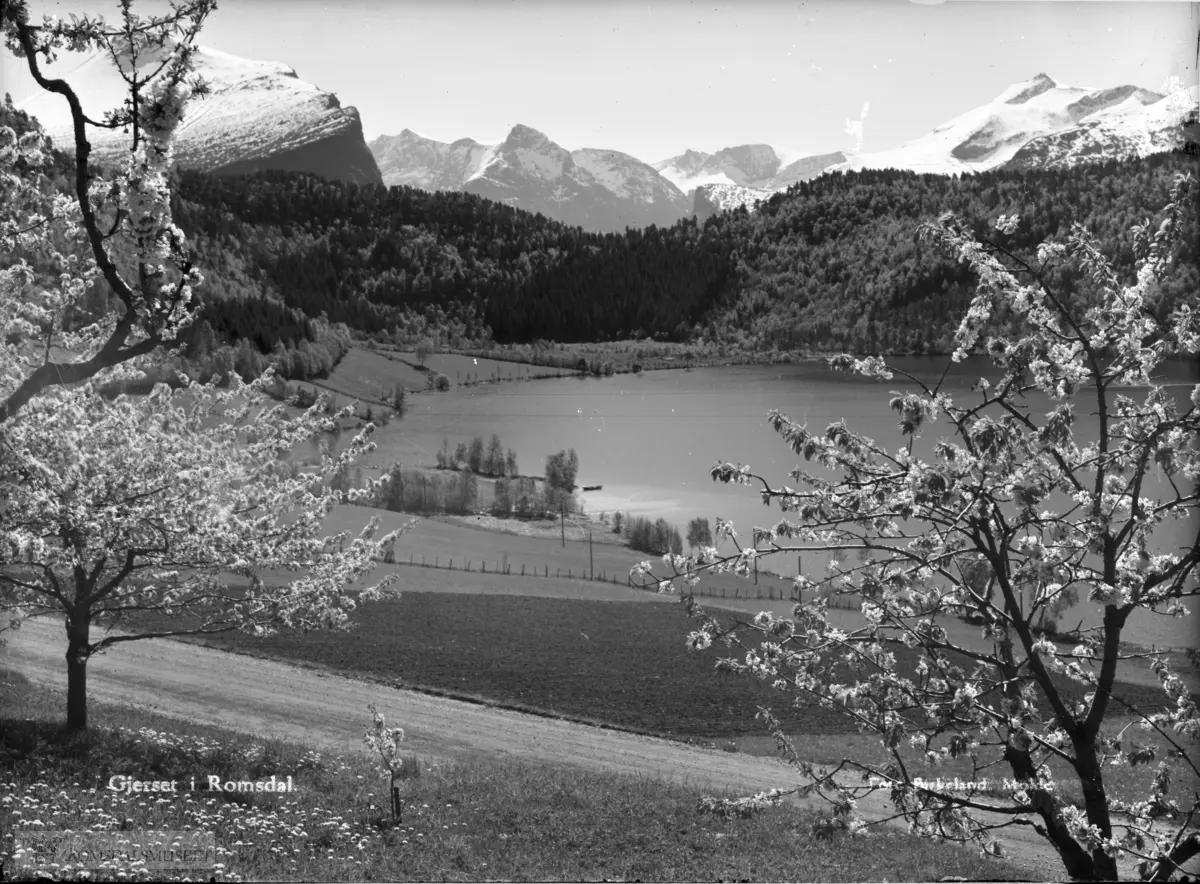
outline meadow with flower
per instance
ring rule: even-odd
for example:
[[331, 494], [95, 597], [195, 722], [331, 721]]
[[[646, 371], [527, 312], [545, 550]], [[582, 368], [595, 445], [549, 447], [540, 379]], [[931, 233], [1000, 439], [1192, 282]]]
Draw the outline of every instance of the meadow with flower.
[[[216, 842], [216, 863], [203, 877], [226, 881], [709, 879], [876, 880], [906, 871], [916, 879], [927, 868], [944, 875], [968, 875], [975, 861], [969, 853], [896, 834], [880, 836], [887, 854], [865, 863], [857, 844], [845, 838], [810, 843], [796, 836], [811, 824], [812, 813], [789, 807], [742, 828], [726, 820], [695, 815], [701, 792], [644, 778], [543, 767], [481, 758], [455, 762], [425, 759], [405, 751], [395, 728], [363, 709], [362, 720], [367, 736], [382, 734], [383, 746], [399, 775], [395, 778], [363, 739], [360, 752], [337, 752], [181, 722], [151, 713], [96, 702], [89, 735], [66, 735], [56, 726], [60, 697], [25, 683], [13, 672], [0, 670], [0, 856], [6, 880], [78, 880], [80, 869], [36, 865], [14, 847], [21, 831], [68, 830], [105, 833], [212, 832]], [[201, 788], [165, 795], [131, 795], [105, 788], [110, 776], [136, 773], [201, 785], [211, 773], [227, 781], [292, 776], [298, 788], [291, 794], [214, 793]], [[130, 865], [88, 872], [87, 880], [162, 880], [164, 872]], [[401, 819], [393, 818], [388, 792], [393, 783], [399, 787]], [[1007, 875], [1019, 876], [1018, 867], [998, 865]]]

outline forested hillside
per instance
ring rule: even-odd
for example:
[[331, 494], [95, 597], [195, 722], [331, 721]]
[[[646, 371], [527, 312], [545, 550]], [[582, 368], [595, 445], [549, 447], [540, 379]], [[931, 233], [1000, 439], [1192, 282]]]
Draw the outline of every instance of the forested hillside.
[[[942, 351], [974, 285], [964, 268], [924, 246], [916, 235], [919, 224], [952, 210], [984, 236], [999, 213], [1018, 213], [1022, 225], [1004, 244], [1024, 253], [1078, 221], [1087, 225], [1124, 270], [1133, 267], [1127, 230], [1162, 206], [1173, 174], [1196, 166], [1194, 157], [1174, 153], [1137, 161], [1044, 172], [989, 172], [964, 179], [881, 170], [827, 176], [792, 187], [752, 213], [740, 210], [698, 222], [605, 235], [592, 234], [470, 195], [342, 184], [293, 173], [266, 173], [243, 179], [184, 173], [176, 218], [199, 248], [215, 295], [266, 292], [292, 308], [370, 333], [385, 332], [409, 340], [428, 333], [449, 341], [494, 336], [498, 341], [603, 340], [641, 334], [677, 339], [702, 337], [760, 347], [918, 351]], [[1158, 313], [1199, 286], [1193, 235], [1177, 281], [1157, 298]], [[223, 328], [270, 346], [244, 307], [227, 310]], [[1084, 292], [1077, 269], [1057, 269], [1052, 280], [1070, 296]]]
[[[187, 332], [184, 358], [164, 367], [164, 377], [173, 374], [172, 369], [182, 368], [205, 379], [215, 371], [237, 370], [246, 378], [259, 375], [270, 361], [289, 378], [309, 378], [323, 376], [337, 363], [351, 344], [350, 329], [322, 319], [318, 313], [308, 314], [267, 296], [257, 275], [245, 272], [240, 255], [232, 249], [204, 252], [201, 264], [206, 280], [195, 292], [201, 307], [196, 321]], [[23, 259], [33, 271], [32, 287], [55, 285], [60, 268], [38, 251], [26, 250], [0, 254], [0, 265]], [[53, 186], [63, 193], [73, 192], [75, 169], [74, 157], [53, 149], [52, 160], [44, 169]], [[9, 127], [20, 137], [36, 127], [35, 119], [14, 106], [8, 94], [0, 105], [0, 127]], [[107, 283], [98, 278], [84, 309], [104, 311], [110, 295]], [[75, 249], [80, 256], [88, 252], [83, 242], [70, 246], [64, 243], [62, 249]]]
[[[831, 174], [795, 186], [750, 212], [740, 209], [707, 219], [614, 234], [594, 234], [469, 194], [342, 183], [294, 172], [267, 172], [243, 177], [181, 172], [174, 204], [175, 218], [195, 249], [206, 280], [197, 293], [205, 307], [188, 340], [189, 367], [205, 370], [226, 365], [251, 375], [273, 360], [289, 378], [319, 376], [337, 362], [355, 331], [411, 343], [426, 335], [447, 343], [610, 340], [636, 336], [715, 341], [752, 348], [922, 352], [943, 352], [975, 285], [964, 268], [919, 242], [918, 225], [952, 210], [982, 236], [999, 214], [1018, 213], [1022, 224], [1003, 243], [1024, 254], [1078, 221], [1086, 225], [1127, 274], [1132, 266], [1128, 229], [1161, 208], [1175, 173], [1197, 170], [1196, 156], [1178, 153], [1053, 171], [993, 171], [966, 178], [884, 171]], [[1195, 212], [1173, 284], [1157, 293], [1152, 309], [1160, 314], [1200, 291]], [[1087, 292], [1076, 267], [1055, 269], [1051, 281], [1071, 298]], [[0, 109], [0, 123], [23, 133], [33, 122], [6, 102]], [[57, 185], [69, 189], [70, 164], [60, 157]]]
[[[989, 236], [1017, 253], [1031, 256], [1039, 242], [1063, 235], [1074, 221], [1087, 225], [1106, 253], [1116, 255], [1119, 270], [1132, 273], [1129, 227], [1154, 215], [1165, 204], [1172, 177], [1179, 171], [1198, 171], [1195, 156], [1165, 153], [1144, 160], [1039, 172], [993, 171], [966, 178], [881, 171], [826, 176], [797, 186], [767, 202], [755, 214], [737, 213], [722, 232], [737, 251], [738, 271], [714, 317], [713, 326], [748, 342], [863, 351], [943, 351], [968, 302], [974, 282], [965, 268], [923, 246], [917, 234], [919, 224], [952, 210], [979, 236]], [[1196, 217], [1193, 211], [1179, 271], [1172, 285], [1158, 294], [1153, 310], [1163, 315], [1182, 297], [1196, 298], [1198, 290]], [[1065, 266], [1050, 274], [1048, 280], [1069, 298], [1087, 294], [1078, 267]], [[1001, 213], [1020, 215], [1020, 226], [1013, 235], [1000, 237], [989, 227]]]
[[638, 332], [686, 336], [724, 287], [729, 273], [728, 244], [691, 223], [605, 235], [589, 233], [470, 194], [348, 185], [299, 174], [272, 172], [240, 179], [183, 173], [175, 219], [194, 242], [217, 290], [252, 282], [290, 306], [370, 333], [388, 331], [405, 340], [431, 333], [446, 340], [477, 339], [492, 335], [499, 340], [602, 340]]

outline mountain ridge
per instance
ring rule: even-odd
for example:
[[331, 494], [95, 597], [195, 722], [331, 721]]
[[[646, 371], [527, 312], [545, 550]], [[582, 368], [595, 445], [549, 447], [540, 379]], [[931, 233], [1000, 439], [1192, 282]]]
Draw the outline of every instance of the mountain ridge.
[[[342, 106], [337, 96], [301, 79], [295, 69], [283, 63], [247, 59], [205, 46], [197, 46], [194, 71], [208, 83], [208, 95], [188, 100], [177, 134], [174, 157], [178, 166], [219, 174], [241, 174], [273, 168], [309, 172], [356, 183], [382, 183], [382, 176], [365, 141], [358, 109]], [[54, 74], [70, 82], [89, 118], [102, 119], [106, 111], [119, 107], [125, 96], [125, 84], [107, 57], [95, 52], [81, 58], [72, 69]], [[16, 105], [37, 118], [54, 143], [68, 152], [73, 152], [74, 140], [69, 109], [59, 96], [40, 90]], [[88, 132], [96, 162], [109, 165], [123, 161], [129, 152], [126, 135], [104, 129]]]
[[[887, 150], [861, 153], [834, 167], [835, 171], [892, 168], [940, 174], [968, 174], [1001, 166], [1016, 161], [1016, 168], [1047, 167], [1101, 159], [1118, 159], [1171, 149], [1173, 136], [1168, 133], [1180, 125], [1181, 112], [1171, 110], [1185, 89], [1167, 96], [1129, 84], [1099, 89], [1061, 84], [1043, 72], [1028, 80], [1010, 85], [990, 101], [947, 120], [924, 135]], [[1026, 151], [1027, 145], [1045, 139], [1041, 148]]]
[[[419, 137], [407, 129], [399, 136], [382, 136], [370, 143], [387, 182], [437, 189], [462, 189], [488, 196], [593, 230], [619, 230], [621, 224], [667, 224], [691, 214], [702, 220], [715, 212], [741, 206], [751, 209], [768, 196], [829, 172], [892, 168], [922, 173], [971, 174], [1011, 164], [1016, 168], [1053, 168], [1100, 160], [1142, 157], [1181, 145], [1188, 113], [1196, 107], [1195, 89], [1162, 94], [1130, 84], [1099, 88], [1064, 85], [1043, 72], [1007, 87], [989, 101], [945, 121], [924, 135], [887, 150], [871, 152], [844, 150], [798, 155], [761, 142], [735, 145], [710, 153], [693, 149], [649, 164], [621, 151], [590, 149], [568, 151], [535, 128], [517, 123], [504, 142], [485, 146], [466, 138], [449, 144]], [[571, 206], [573, 187], [588, 204]], [[469, 155], [470, 162], [442, 159]], [[558, 192], [548, 184], [558, 180]]]

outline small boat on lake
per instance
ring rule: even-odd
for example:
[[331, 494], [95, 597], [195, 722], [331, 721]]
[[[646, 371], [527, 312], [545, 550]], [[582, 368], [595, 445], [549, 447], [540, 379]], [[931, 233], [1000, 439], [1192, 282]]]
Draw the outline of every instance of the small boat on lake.
[[587, 492], [594, 491], [598, 491], [602, 490], [602, 485], [590, 485], [588, 486], [582, 486], [582, 491]]

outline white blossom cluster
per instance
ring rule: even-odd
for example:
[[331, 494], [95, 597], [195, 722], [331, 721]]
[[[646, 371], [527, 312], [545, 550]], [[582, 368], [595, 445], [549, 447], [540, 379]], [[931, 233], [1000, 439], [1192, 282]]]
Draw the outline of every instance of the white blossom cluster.
[[[170, 178], [173, 139], [192, 93], [204, 94], [205, 85], [191, 74], [195, 35], [214, 5], [213, 0], [194, 0], [176, 5], [164, 16], [143, 18], [122, 6], [123, 21], [115, 27], [92, 17], [46, 18], [34, 24], [24, 3], [5, 3], [0, 20], [8, 50], [27, 63], [36, 81], [50, 84], [40, 66], [55, 59], [59, 52], [98, 51], [114, 59], [128, 89], [128, 101], [102, 121], [88, 118], [69, 84], [52, 82], [71, 104], [77, 150], [69, 195], [55, 187], [53, 153], [37, 125], [18, 139], [10, 128], [0, 128], [0, 327], [7, 346], [0, 348], [0, 420], [8, 417], [47, 386], [90, 379], [111, 380], [135, 369], [158, 347], [173, 344], [193, 319], [195, 289], [202, 281], [182, 233], [170, 218]], [[129, 131], [130, 157], [126, 168], [116, 173], [98, 172], [88, 161], [89, 132], [99, 126]], [[104, 296], [95, 291], [101, 277], [107, 285]]]
[[88, 384], [69, 389], [58, 388], [35, 399], [3, 432], [6, 473], [0, 477], [0, 494], [6, 505], [0, 524], [0, 559], [16, 572], [4, 575], [0, 607], [32, 613], [49, 610], [118, 620], [127, 612], [192, 613], [200, 618], [193, 628], [207, 630], [236, 628], [264, 635], [280, 628], [342, 628], [357, 603], [377, 596], [393, 578], [388, 577], [352, 596], [344, 589], [365, 577], [396, 532], [375, 540], [375, 521], [356, 537], [324, 534], [321, 523], [342, 497], [324, 481], [371, 448], [368, 427], [335, 457], [326, 453], [314, 471], [302, 471], [280, 457], [329, 426], [331, 419], [317, 405], [296, 419], [264, 398], [262, 381], [244, 386], [236, 378], [227, 390], [192, 383], [175, 391], [161, 384], [144, 400], [121, 396], [109, 401]]

